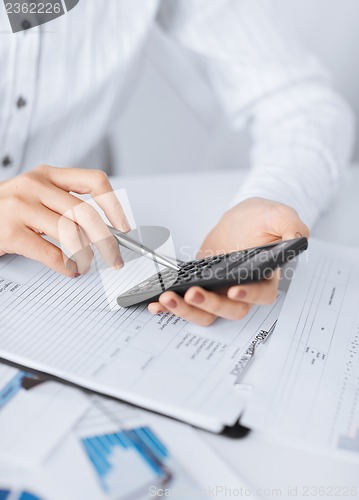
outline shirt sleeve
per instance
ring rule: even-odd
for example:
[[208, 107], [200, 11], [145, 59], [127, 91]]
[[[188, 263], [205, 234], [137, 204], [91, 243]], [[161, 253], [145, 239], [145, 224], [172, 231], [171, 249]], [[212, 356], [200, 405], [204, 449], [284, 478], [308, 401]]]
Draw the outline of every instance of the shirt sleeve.
[[162, 29], [179, 45], [184, 49], [196, 65], [201, 75], [218, 99], [226, 119], [237, 129], [249, 124], [252, 138], [251, 170], [247, 179], [240, 187], [234, 203], [253, 197], [261, 197], [281, 202], [296, 209], [302, 219], [308, 226], [312, 226], [319, 214], [328, 206], [344, 174], [345, 169], [349, 162], [354, 141], [354, 119], [351, 111], [345, 102], [332, 88], [330, 78], [316, 58], [301, 49], [281, 25], [269, 0], [166, 0], [160, 9], [158, 21]]

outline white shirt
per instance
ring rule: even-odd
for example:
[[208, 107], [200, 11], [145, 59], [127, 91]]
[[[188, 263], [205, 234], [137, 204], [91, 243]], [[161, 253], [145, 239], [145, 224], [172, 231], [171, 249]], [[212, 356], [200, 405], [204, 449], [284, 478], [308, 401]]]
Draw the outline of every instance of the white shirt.
[[[191, 78], [182, 76], [171, 54], [196, 71], [203, 89], [210, 92], [230, 124], [238, 129], [248, 124], [251, 128], [253, 141], [251, 173], [244, 185], [240, 186], [236, 202], [255, 195], [279, 201], [294, 207], [306, 223], [311, 225], [330, 199], [349, 160], [353, 139], [353, 118], [345, 103], [331, 88], [328, 77], [316, 60], [301, 51], [279, 25], [268, 0], [81, 0], [79, 4], [65, 15], [41, 26], [17, 33], [12, 33], [3, 2], [0, 2], [0, 181], [43, 163], [59, 166], [82, 166], [82, 160], [105, 135], [115, 114], [120, 113], [137, 78], [140, 55], [144, 53], [169, 70], [181, 91], [195, 108], [196, 101]], [[155, 32], [157, 43], [150, 46], [168, 45], [160, 53], [152, 54], [147, 41]], [[205, 116], [207, 110], [198, 110]]]

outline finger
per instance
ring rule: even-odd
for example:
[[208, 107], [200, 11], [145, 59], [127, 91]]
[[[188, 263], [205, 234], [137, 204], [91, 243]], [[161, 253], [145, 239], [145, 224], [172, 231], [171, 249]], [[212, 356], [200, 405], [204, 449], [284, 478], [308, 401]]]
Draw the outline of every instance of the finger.
[[292, 210], [289, 215], [287, 212], [286, 215], [278, 218], [278, 226], [279, 231], [278, 233], [282, 238], [283, 240], [287, 240], [296, 238], [304, 236], [305, 237], [309, 237], [309, 229], [302, 221], [294, 210]]
[[159, 302], [153, 302], [155, 303], [151, 303], [148, 305], [148, 309], [151, 314], [157, 314], [166, 312], [170, 312]]
[[76, 262], [79, 274], [85, 274], [90, 268], [93, 257], [93, 253], [88, 238], [81, 228], [75, 223], [69, 219], [45, 208], [41, 205], [40, 207], [30, 207], [26, 214], [24, 221], [27, 226], [36, 232], [40, 232], [60, 242], [64, 248], [70, 253], [71, 259]]
[[76, 263], [69, 259], [66, 259], [59, 248], [45, 240], [39, 235], [36, 234], [31, 230], [27, 228], [22, 228], [17, 231], [13, 247], [13, 253], [38, 261], [57, 272], [69, 277], [73, 278], [79, 275]]
[[46, 188], [39, 193], [40, 198], [42, 203], [51, 210], [58, 213], [71, 220], [82, 228], [88, 238], [97, 248], [107, 264], [113, 267], [119, 268], [123, 267], [123, 261], [121, 257], [119, 246], [115, 239], [97, 211], [87, 203], [64, 191], [54, 186], [50, 188]]
[[201, 326], [208, 326], [214, 322], [216, 318], [215, 315], [205, 311], [199, 309], [186, 303], [183, 298], [172, 292], [169, 291], [162, 294], [159, 300], [162, 306], [164, 306], [168, 311], [189, 321], [191, 321]]
[[309, 230], [305, 224], [301, 221], [298, 218], [298, 221], [288, 222], [288, 224], [283, 228], [282, 233], [282, 240], [288, 240], [303, 237], [309, 238]]
[[[148, 305], [148, 309], [150, 313], [154, 314], [158, 314], [164, 312], [170, 312], [159, 302], [153, 302]], [[227, 289], [221, 289], [216, 293], [219, 293], [221, 295], [226, 295], [227, 293]]]
[[280, 274], [277, 269], [276, 271], [271, 279], [265, 279], [259, 282], [235, 286], [228, 289], [227, 296], [233, 301], [238, 301], [250, 304], [270, 304], [274, 302], [278, 294], [278, 287]]
[[58, 187], [68, 192], [72, 191], [81, 194], [90, 194], [103, 211], [113, 226], [119, 230], [127, 233], [131, 228], [121, 205], [114, 192], [108, 177], [103, 171], [97, 170], [70, 168], [64, 169], [53, 167], [39, 167], [45, 169], [49, 180]]
[[207, 291], [199, 287], [191, 287], [186, 293], [184, 297], [186, 303], [219, 317], [231, 320], [237, 320], [241, 319], [249, 312], [250, 306], [249, 304], [231, 300], [227, 297], [216, 293]]

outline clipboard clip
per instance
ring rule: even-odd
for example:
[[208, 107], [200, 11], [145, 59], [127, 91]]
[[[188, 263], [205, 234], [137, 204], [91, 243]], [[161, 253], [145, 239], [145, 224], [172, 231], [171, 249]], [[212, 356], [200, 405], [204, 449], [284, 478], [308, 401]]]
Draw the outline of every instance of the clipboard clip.
[[258, 348], [261, 344], [264, 344], [271, 335], [276, 327], [277, 319], [269, 330], [261, 330], [252, 341], [231, 372], [231, 375], [235, 375], [234, 385], [243, 389], [248, 390], [252, 390], [252, 386], [249, 384], [243, 384], [242, 381], [247, 371], [253, 360]]

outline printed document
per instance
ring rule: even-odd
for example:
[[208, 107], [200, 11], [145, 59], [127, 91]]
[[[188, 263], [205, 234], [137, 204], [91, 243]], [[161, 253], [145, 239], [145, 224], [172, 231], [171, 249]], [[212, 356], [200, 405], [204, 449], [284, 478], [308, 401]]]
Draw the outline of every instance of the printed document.
[[254, 389], [243, 419], [244, 424], [250, 427], [273, 432], [306, 444], [355, 453], [359, 458], [359, 252], [357, 248], [343, 247], [311, 240], [307, 257], [303, 255], [288, 293], [274, 334], [256, 377], [253, 373], [248, 375], [249, 383], [252, 376]]
[[[54, 500], [77, 500], [81, 498], [88, 500], [121, 500], [159, 498], [175, 498], [179, 500], [214, 498], [227, 498], [229, 491], [243, 491], [247, 488], [242, 479], [209, 448], [192, 428], [176, 421], [134, 408], [128, 405], [96, 396], [89, 398], [90, 407], [66, 435], [58, 442], [57, 446], [37, 470], [27, 471], [3, 466], [0, 461], [0, 484], [12, 493], [12, 498], [20, 495], [20, 491], [29, 491], [35, 496], [30, 498], [50, 498]], [[41, 430], [35, 435], [41, 440]]]
[[44, 459], [68, 432], [82, 415], [89, 405], [87, 398], [81, 392], [69, 387], [52, 382], [43, 383], [28, 373], [0, 364], [0, 459], [23, 466], [34, 466], [41, 463]]
[[[225, 497], [224, 485], [228, 489], [246, 489], [243, 480], [219, 459], [213, 451], [202, 441], [194, 430], [184, 424], [136, 409], [125, 404], [106, 400], [101, 397], [96, 397], [92, 399], [92, 406], [79, 422], [46, 464], [43, 470], [46, 478], [45, 484], [49, 485], [48, 491], [56, 491], [56, 495], [51, 496], [55, 500], [85, 498], [89, 500], [112, 499], [140, 499], [168, 497], [184, 500], [191, 498], [198, 500], [213, 497], [215, 492], [217, 498]], [[59, 481], [59, 471], [68, 481]]]
[[[258, 333], [270, 330], [278, 317], [283, 298], [281, 293], [273, 305], [253, 308], [248, 316], [240, 321], [219, 321], [209, 328], [201, 328], [170, 314], [151, 316], [145, 305], [124, 309], [113, 310], [109, 305], [100, 274], [94, 273], [72, 280], [56, 274], [39, 264], [19, 257], [7, 256], [0, 259], [0, 357], [65, 379], [88, 388], [173, 417], [203, 428], [217, 432], [236, 423], [243, 409], [246, 398], [244, 392], [235, 387], [235, 367], [245, 350]], [[115, 282], [121, 290], [121, 274], [112, 271]], [[139, 259], [129, 264], [140, 266]]]

